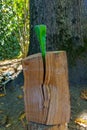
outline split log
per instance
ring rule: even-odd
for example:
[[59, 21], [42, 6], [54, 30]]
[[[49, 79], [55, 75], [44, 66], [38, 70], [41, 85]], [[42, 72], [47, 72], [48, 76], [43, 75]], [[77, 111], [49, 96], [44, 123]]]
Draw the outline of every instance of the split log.
[[[34, 122], [47, 125], [47, 126], [50, 125], [50, 127], [49, 129], [47, 128], [44, 130], [64, 130], [66, 129], [66, 125], [65, 124], [69, 122], [70, 116], [70, 98], [69, 93], [68, 76], [67, 63], [66, 52], [62, 51], [58, 51], [60, 52], [47, 52], [46, 59], [46, 65], [44, 69], [41, 53], [39, 54], [32, 55], [26, 58], [22, 61], [23, 68], [25, 81], [24, 86], [24, 95], [25, 105], [26, 117], [28, 122]], [[44, 71], [45, 73], [45, 79], [43, 83], [44, 75]], [[58, 125], [54, 127], [51, 127], [51, 125]], [[38, 126], [36, 130], [40, 130], [38, 128]]]

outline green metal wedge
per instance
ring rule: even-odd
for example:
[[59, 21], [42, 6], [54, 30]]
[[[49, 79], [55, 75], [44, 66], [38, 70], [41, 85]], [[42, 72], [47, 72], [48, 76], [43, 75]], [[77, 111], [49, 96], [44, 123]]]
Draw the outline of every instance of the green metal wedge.
[[42, 55], [42, 58], [45, 59], [46, 53], [46, 25], [37, 25], [34, 27], [36, 35], [40, 44], [41, 51]]

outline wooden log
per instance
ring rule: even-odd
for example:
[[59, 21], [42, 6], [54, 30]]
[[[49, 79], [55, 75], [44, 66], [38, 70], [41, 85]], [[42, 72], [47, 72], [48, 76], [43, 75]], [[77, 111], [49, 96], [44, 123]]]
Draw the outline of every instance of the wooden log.
[[[25, 107], [26, 117], [28, 122], [30, 122], [30, 121], [42, 124], [49, 125], [58, 125], [56, 126], [48, 129], [51, 130], [65, 130], [65, 127], [64, 129], [62, 128], [67, 126], [62, 124], [64, 124], [68, 123], [70, 118], [70, 98], [69, 93], [68, 76], [67, 63], [66, 52], [62, 51], [58, 51], [60, 52], [47, 52], [46, 59], [46, 63], [45, 70], [44, 72], [43, 64], [41, 54], [37, 54], [30, 56], [26, 58], [22, 61], [23, 68], [25, 81], [24, 86], [24, 93]], [[45, 80], [43, 83], [44, 73], [45, 72]]]

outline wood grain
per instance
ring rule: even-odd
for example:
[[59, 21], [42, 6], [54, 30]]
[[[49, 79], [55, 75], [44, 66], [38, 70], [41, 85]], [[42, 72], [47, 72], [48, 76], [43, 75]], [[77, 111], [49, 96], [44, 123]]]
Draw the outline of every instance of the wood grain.
[[[25, 81], [24, 84], [24, 92], [25, 108], [27, 121], [30, 122], [30, 121], [43, 124], [50, 125], [55, 125], [68, 123], [70, 118], [70, 98], [69, 93], [68, 76], [67, 61], [66, 52], [62, 51], [58, 51], [60, 52], [47, 52], [46, 59], [46, 67], [45, 80], [43, 84], [43, 75], [44, 71], [41, 54], [37, 54], [30, 56], [26, 58], [22, 61], [23, 68]], [[65, 125], [64, 125], [58, 128], [60, 126], [54, 126], [57, 128], [51, 129], [51, 128], [48, 130], [63, 130], [63, 126], [65, 127]]]

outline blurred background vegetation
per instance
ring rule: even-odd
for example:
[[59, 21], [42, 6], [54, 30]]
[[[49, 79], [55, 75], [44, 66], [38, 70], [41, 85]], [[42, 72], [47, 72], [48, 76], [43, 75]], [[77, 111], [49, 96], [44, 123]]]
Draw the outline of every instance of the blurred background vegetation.
[[0, 3], [0, 60], [10, 59], [18, 57], [25, 57], [26, 54], [27, 56], [29, 41], [29, 5], [28, 0], [1, 0]]

